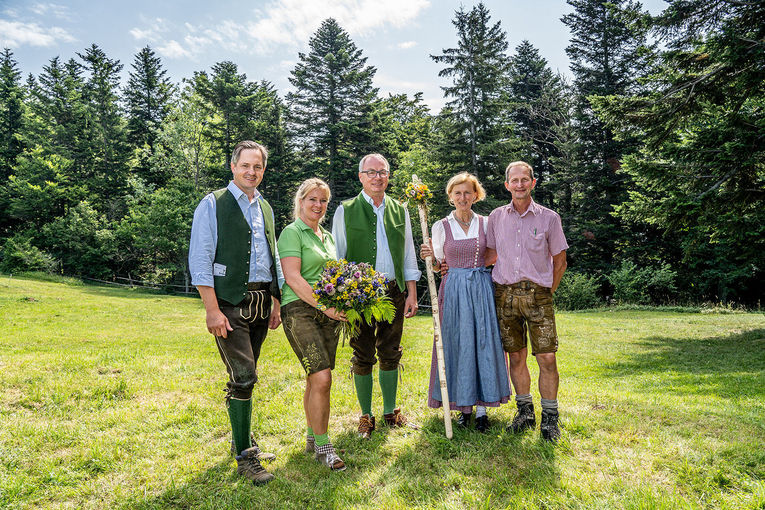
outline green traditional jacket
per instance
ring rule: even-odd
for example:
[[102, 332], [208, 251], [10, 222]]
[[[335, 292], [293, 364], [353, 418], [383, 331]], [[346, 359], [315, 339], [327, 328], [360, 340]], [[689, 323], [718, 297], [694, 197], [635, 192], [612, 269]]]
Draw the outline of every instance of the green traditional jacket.
[[[371, 204], [367, 202], [363, 195], [359, 193], [357, 197], [342, 202], [344, 214], [346, 241], [346, 259], [352, 262], [365, 262], [375, 267], [377, 251], [377, 217]], [[404, 270], [405, 248], [406, 210], [401, 203], [391, 198], [386, 193], [383, 223], [388, 243], [395, 269], [395, 278], [399, 289], [403, 292], [405, 288]]]
[[[217, 297], [235, 305], [241, 302], [246, 295], [249, 269], [252, 239], [251, 227], [246, 220], [235, 198], [226, 188], [212, 192], [216, 201], [217, 241], [214, 263], [227, 267], [225, 276], [214, 276], [214, 286]], [[259, 200], [264, 220], [265, 232], [272, 258], [270, 291], [273, 297], [280, 298], [276, 268], [277, 261], [274, 216], [270, 204], [263, 198], [259, 196]]]

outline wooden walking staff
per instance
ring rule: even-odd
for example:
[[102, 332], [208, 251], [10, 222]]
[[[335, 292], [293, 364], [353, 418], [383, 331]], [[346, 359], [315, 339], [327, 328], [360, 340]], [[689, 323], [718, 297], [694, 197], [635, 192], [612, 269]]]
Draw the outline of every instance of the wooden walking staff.
[[[430, 297], [432, 308], [434, 331], [438, 372], [444, 417], [445, 433], [448, 440], [453, 437], [452, 425], [450, 411], [450, 403], [447, 386], [443, 346], [441, 338], [441, 333], [438, 297], [432, 264], [432, 256], [426, 257], [426, 267]], [[424, 244], [430, 244], [428, 230], [426, 205], [424, 200], [415, 200], [418, 204], [418, 209]], [[416, 175], [412, 175], [412, 183], [417, 187], [422, 186], [422, 183]]]

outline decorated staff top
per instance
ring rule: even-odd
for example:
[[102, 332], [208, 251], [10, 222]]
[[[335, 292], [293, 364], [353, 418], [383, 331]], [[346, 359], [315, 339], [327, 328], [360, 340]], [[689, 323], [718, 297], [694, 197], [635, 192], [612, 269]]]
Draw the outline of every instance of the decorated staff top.
[[427, 186], [414, 176], [413, 179], [407, 186], [405, 190], [405, 196], [410, 200], [414, 202], [418, 205], [421, 205], [427, 208], [427, 200], [434, 196]]

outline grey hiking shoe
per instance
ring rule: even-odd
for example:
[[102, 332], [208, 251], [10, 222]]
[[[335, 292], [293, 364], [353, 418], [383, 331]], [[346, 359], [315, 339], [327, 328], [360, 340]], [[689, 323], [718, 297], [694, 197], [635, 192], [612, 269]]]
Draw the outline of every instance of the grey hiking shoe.
[[347, 468], [345, 464], [335, 451], [332, 443], [321, 446], [315, 446], [315, 451], [314, 458], [322, 464], [328, 467], [333, 471], [343, 471]]
[[306, 441], [305, 452], [311, 454], [315, 453], [315, 440], [314, 436], [306, 436]]
[[243, 451], [242, 454], [236, 457], [237, 463], [237, 473], [242, 476], [252, 481], [256, 485], [263, 485], [274, 479], [274, 475], [266, 471], [262, 466], [257, 458], [257, 452], [255, 448], [250, 448]]
[[533, 429], [535, 426], [535, 417], [533, 404], [519, 404], [515, 415], [511, 424], [507, 428], [508, 431], [515, 433], [520, 433], [527, 429]]
[[546, 441], [557, 442], [561, 436], [561, 433], [558, 425], [559, 413], [557, 412], [549, 412], [543, 411], [541, 417], [541, 435]]
[[[272, 461], [276, 459], [276, 455], [272, 453], [262, 451], [257, 444], [254, 438], [254, 433], [251, 432], [251, 440], [252, 446], [257, 452], [257, 456], [258, 460], [263, 461]], [[230, 450], [232, 457], [237, 455], [235, 443], [232, 438], [231, 445], [231, 450]]]

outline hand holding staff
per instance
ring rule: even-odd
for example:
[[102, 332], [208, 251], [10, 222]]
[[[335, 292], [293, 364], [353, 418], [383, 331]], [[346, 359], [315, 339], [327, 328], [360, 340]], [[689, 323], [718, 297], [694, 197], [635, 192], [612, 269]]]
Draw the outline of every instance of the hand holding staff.
[[[426, 259], [426, 268], [433, 316], [434, 332], [438, 371], [444, 415], [444, 421], [446, 437], [450, 439], [453, 437], [450, 409], [450, 403], [445, 372], [445, 367], [439, 312], [438, 298], [432, 263], [432, 256], [428, 255]], [[417, 203], [424, 243], [430, 245], [427, 220], [427, 210], [425, 202], [426, 194], [430, 194], [427, 189], [416, 175], [412, 175], [412, 188], [415, 193], [414, 198]]]

